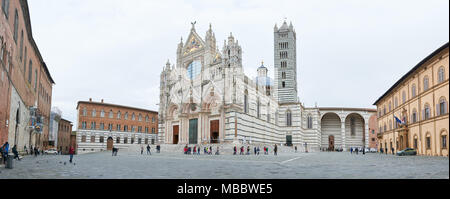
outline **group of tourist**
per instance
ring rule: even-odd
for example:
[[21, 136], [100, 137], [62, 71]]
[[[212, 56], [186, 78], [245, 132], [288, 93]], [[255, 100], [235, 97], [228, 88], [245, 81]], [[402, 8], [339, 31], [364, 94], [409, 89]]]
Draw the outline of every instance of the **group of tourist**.
[[324, 152], [334, 152], [332, 151], [339, 152], [343, 152], [343, 148], [340, 147], [338, 148], [323, 147], [319, 149]]
[[[146, 148], [147, 150], [147, 155], [151, 155], [151, 148], [149, 144], [148, 144]], [[156, 148], [156, 152], [159, 153], [160, 153], [160, 148], [161, 150], [160, 145], [157, 145]], [[144, 148], [145, 147], [141, 146], [141, 155], [143, 155]]]
[[350, 150], [351, 154], [356, 153], [358, 156], [358, 152], [362, 152], [364, 156], [365, 154], [365, 147], [361, 148], [355, 147], [351, 147]]
[[[240, 148], [240, 155], [250, 155], [250, 146], [247, 146], [246, 153], [245, 152], [245, 148], [246, 147], [242, 146]], [[255, 146], [253, 149], [254, 155], [259, 155], [260, 151], [260, 147], [259, 146]], [[263, 148], [265, 156], [269, 154], [269, 147], [264, 146]], [[278, 148], [276, 144], [274, 146], [273, 152], [274, 150], [274, 155], [277, 155]], [[233, 149], [233, 155], [237, 155], [237, 146], [234, 146]], [[297, 150], [296, 147], [295, 149]]]
[[[189, 155], [187, 154], [200, 155], [201, 148], [200, 147], [196, 145], [192, 147], [190, 147], [187, 145], [185, 145], [184, 149], [183, 147], [184, 154]], [[203, 154], [212, 155], [213, 151], [213, 150], [212, 146], [206, 147], [207, 146], [203, 147]], [[220, 153], [219, 147], [217, 147], [215, 154], [215, 155], [219, 155]]]

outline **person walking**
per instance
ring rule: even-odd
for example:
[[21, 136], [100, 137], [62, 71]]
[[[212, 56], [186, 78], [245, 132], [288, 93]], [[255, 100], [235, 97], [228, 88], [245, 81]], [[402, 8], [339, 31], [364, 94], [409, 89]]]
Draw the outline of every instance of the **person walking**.
[[72, 163], [74, 152], [75, 152], [73, 147], [71, 146], [69, 150], [69, 154], [70, 158], [69, 162]]
[[363, 155], [365, 155], [365, 147], [363, 147]]
[[297, 153], [297, 146], [293, 147], [295, 148], [295, 153]]
[[151, 151], [150, 150], [151, 148], [148, 143], [147, 148], [147, 155], [149, 155], [150, 154], [151, 156]]
[[14, 159], [16, 159], [16, 158], [20, 161], [19, 153], [18, 153], [17, 149], [17, 145], [14, 145], [13, 149], [12, 147], [12, 151], [14, 155]]
[[353, 152], [353, 148], [351, 146], [350, 151], [352, 155]]
[[392, 146], [391, 149], [392, 154], [394, 154], [394, 148]]
[[277, 155], [277, 145], [275, 143], [274, 148], [274, 155]]
[[209, 150], [209, 154], [212, 155], [212, 146], [210, 146]]
[[259, 155], [260, 149], [259, 145], [257, 148], [257, 155]]
[[257, 149], [255, 145], [254, 150], [254, 154], [257, 155]]
[[3, 158], [5, 164], [6, 162], [6, 161], [8, 158], [9, 147], [9, 143], [8, 142], [4, 142], [6, 143], [2, 146]]
[[194, 146], [193, 150], [193, 154], [196, 154], [197, 152], [197, 146]]
[[32, 145], [30, 145], [30, 155], [33, 155], [34, 149]]
[[237, 151], [237, 146], [234, 146], [233, 149], [233, 155], [236, 155]]
[[34, 150], [34, 154], [36, 158], [38, 154], [38, 149], [35, 145]]
[[145, 147], [141, 146], [141, 155], [143, 155], [143, 152], [144, 148]]
[[219, 155], [219, 146], [217, 146], [217, 149], [215, 155]]
[[250, 155], [250, 146], [248, 146], [247, 149], [247, 155]]
[[26, 145], [24, 145], [24, 150], [27, 155], [28, 155], [28, 151]]

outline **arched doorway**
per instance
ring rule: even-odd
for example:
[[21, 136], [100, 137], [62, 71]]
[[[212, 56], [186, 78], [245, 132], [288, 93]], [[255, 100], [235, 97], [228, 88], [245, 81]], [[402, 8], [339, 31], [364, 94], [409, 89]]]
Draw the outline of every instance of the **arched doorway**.
[[364, 147], [365, 145], [365, 123], [364, 119], [360, 114], [356, 113], [352, 113], [348, 115], [347, 116], [345, 120], [345, 131], [346, 145], [356, 147]]
[[334, 140], [334, 136], [333, 135], [329, 135], [328, 140], [329, 145], [328, 143], [329, 149], [330, 151], [334, 151], [334, 142], [335, 144]]
[[335, 148], [341, 146], [342, 146], [341, 140], [342, 142], [341, 133], [341, 120], [339, 116], [335, 113], [333, 112], [329, 112], [325, 114], [324, 114], [322, 118], [321, 119], [321, 135], [322, 133], [321, 140], [321, 144], [322, 148], [330, 148], [331, 146], [330, 137], [331, 135], [333, 140], [332, 141], [333, 145], [332, 147]]
[[107, 142], [107, 150], [112, 150], [113, 146], [113, 138], [112, 137], [108, 137]]

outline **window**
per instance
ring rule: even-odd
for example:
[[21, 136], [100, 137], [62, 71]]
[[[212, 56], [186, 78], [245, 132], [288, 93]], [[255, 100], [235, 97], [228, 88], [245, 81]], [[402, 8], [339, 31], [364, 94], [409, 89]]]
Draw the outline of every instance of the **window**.
[[286, 88], [284, 87], [286, 86], [284, 80], [282, 83], [282, 88]]
[[391, 102], [389, 102], [388, 109], [389, 107], [389, 113], [391, 110]]
[[113, 111], [111, 109], [109, 113], [109, 118], [113, 118]]
[[112, 131], [112, 124], [109, 124], [108, 126], [108, 130]]
[[28, 83], [31, 84], [32, 78], [32, 62], [30, 59], [29, 64], [29, 66], [28, 71], [29, 69], [28, 74]]
[[86, 137], [87, 136], [83, 135], [81, 137], [81, 142], [86, 142]]
[[101, 117], [105, 117], [105, 112], [102, 108], [101, 113], [100, 117], [101, 115]]
[[95, 136], [91, 136], [90, 142], [93, 143], [95, 142]]
[[104, 130], [104, 123], [100, 123], [100, 130]]
[[402, 93], [402, 103], [405, 103], [406, 99], [406, 93], [404, 90]]
[[149, 117], [148, 114], [145, 118], [146, 122], [149, 122]]
[[139, 114], [138, 119], [138, 121], [142, 121], [142, 116], [143, 115]]
[[412, 92], [411, 90], [412, 96], [413, 97], [417, 96], [416, 95], [416, 87], [414, 83], [412, 86]]
[[135, 132], [135, 126], [131, 126], [131, 132]]
[[148, 127], [145, 127], [145, 133], [148, 133]]
[[126, 144], [128, 143], [128, 139], [129, 138], [125, 137], [123, 143]]
[[394, 99], [394, 107], [395, 109], [398, 105], [398, 101], [396, 96]]
[[15, 9], [15, 13], [14, 24], [14, 35], [13, 35], [15, 43], [17, 44], [18, 32], [18, 13], [17, 9]]
[[24, 38], [23, 29], [21, 32], [20, 50], [19, 55], [20, 61], [22, 61], [23, 57], [23, 42]]
[[375, 132], [376, 131], [372, 130], [372, 134], [375, 134]]
[[138, 144], [141, 144], [142, 138], [138, 138]]
[[354, 136], [355, 134], [355, 119], [352, 117], [350, 120], [351, 131], [351, 135]]
[[135, 143], [134, 142], [134, 137], [132, 137], [131, 140], [131, 144]]
[[423, 111], [423, 119], [425, 120], [430, 118], [430, 109], [428, 104], [426, 104]]
[[94, 108], [92, 112], [92, 117], [95, 117], [96, 115], [96, 110]]
[[286, 68], [287, 66], [287, 62], [286, 61], [282, 61], [281, 64], [281, 68]]
[[440, 83], [444, 81], [445, 79], [444, 67], [441, 66], [438, 70], [438, 83]]
[[258, 98], [257, 101], [257, 118], [260, 118], [260, 103]]
[[38, 73], [36, 68], [35, 70], [35, 79], [34, 90], [36, 93], [37, 89], [37, 85]]
[[121, 112], [119, 110], [117, 114], [117, 119], [121, 119]]
[[101, 143], [105, 142], [104, 141], [104, 136], [100, 136], [99, 141]]
[[142, 127], [140, 126], [138, 126], [138, 132], [142, 132]]
[[118, 124], [116, 126], [116, 131], [120, 131], [121, 130], [121, 126], [122, 125]]
[[116, 139], [116, 143], [120, 143], [120, 137], [117, 137]]
[[387, 114], [386, 113], [386, 106], [384, 106], [383, 111], [383, 115]]
[[431, 135], [428, 135], [426, 138], [426, 149], [431, 149]]
[[132, 117], [133, 122], [135, 119], [135, 114], [133, 112]]
[[312, 129], [312, 117], [313, 116], [309, 115], [307, 117], [307, 127], [308, 129]]
[[148, 138], [145, 138], [145, 144], [148, 144]]
[[244, 112], [247, 113], [248, 113], [248, 92], [249, 91], [245, 90], [244, 99]]
[[82, 122], [82, 129], [86, 129], [87, 128], [87, 124], [84, 120], [84, 122]]
[[83, 116], [87, 116], [87, 110], [84, 106], [83, 110], [83, 114], [82, 112]]
[[418, 140], [415, 136], [414, 141], [414, 149], [417, 149], [418, 145]]
[[152, 117], [152, 123], [155, 123], [155, 119], [156, 118]]
[[387, 130], [387, 127], [385, 123], [384, 125], [384, 132], [388, 131]]
[[126, 111], [124, 118], [126, 120], [128, 120], [128, 113]]
[[192, 80], [196, 77], [201, 73], [202, 64], [201, 63], [199, 60], [196, 60], [192, 62], [188, 65], [187, 70], [187, 76]]
[[444, 149], [448, 148], [447, 147], [447, 135], [441, 135], [441, 147]]
[[155, 133], [155, 128], [152, 128], [152, 133]]
[[286, 125], [288, 126], [292, 126], [292, 114], [290, 110], [289, 109], [286, 113]]
[[24, 54], [25, 58], [24, 56], [24, 61], [23, 74], [25, 78], [26, 76], [25, 77], [26, 73], [26, 67], [27, 53], [27, 48], [25, 45], [25, 54], [24, 52], [25, 56]]
[[286, 79], [286, 73], [284, 72], [282, 72], [282, 79]]
[[389, 129], [387, 130], [391, 130], [392, 128], [392, 120], [389, 120]]
[[267, 122], [270, 122], [270, 112], [269, 114], [270, 108], [270, 101], [267, 105], [267, 112], [266, 116], [267, 118]]
[[2, 9], [7, 19], [8, 19], [9, 15], [9, 8], [10, 0], [3, 0], [2, 3]]
[[96, 127], [96, 122], [91, 122], [91, 129], [95, 129]]
[[424, 77], [423, 83], [424, 87], [423, 85], [424, 89], [424, 91], [428, 90], [429, 86], [429, 81], [428, 77]]
[[124, 125], [124, 131], [127, 132], [128, 130], [128, 126], [126, 125]]
[[413, 123], [417, 122], [417, 113], [416, 109], [413, 109], [412, 118], [411, 118]]
[[445, 99], [446, 98], [441, 98], [438, 105], [437, 106], [437, 115], [443, 115], [447, 113], [447, 103]]

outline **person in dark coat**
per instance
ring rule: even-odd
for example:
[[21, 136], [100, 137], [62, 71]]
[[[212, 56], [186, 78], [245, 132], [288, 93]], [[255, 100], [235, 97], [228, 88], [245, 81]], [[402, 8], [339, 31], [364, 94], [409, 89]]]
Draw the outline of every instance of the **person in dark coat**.
[[277, 145], [275, 143], [274, 148], [274, 155], [277, 155]]
[[151, 151], [150, 150], [151, 148], [148, 144], [147, 146], [147, 155], [150, 154], [151, 156]]
[[9, 148], [9, 144], [10, 143], [6, 142], [5, 143], [2, 147], [2, 153], [4, 162], [5, 164], [8, 157]]
[[12, 148], [12, 151], [14, 155], [14, 159], [16, 159], [17, 158], [20, 162], [19, 154], [17, 150], [17, 145], [13, 145], [15, 146]]

